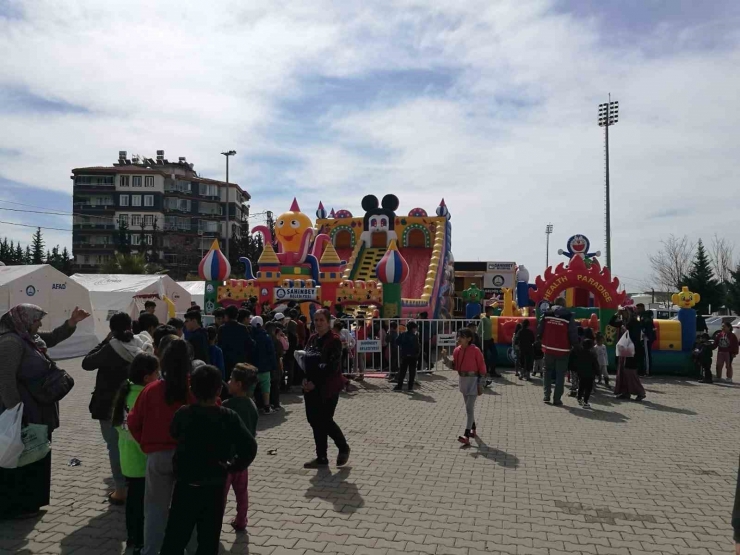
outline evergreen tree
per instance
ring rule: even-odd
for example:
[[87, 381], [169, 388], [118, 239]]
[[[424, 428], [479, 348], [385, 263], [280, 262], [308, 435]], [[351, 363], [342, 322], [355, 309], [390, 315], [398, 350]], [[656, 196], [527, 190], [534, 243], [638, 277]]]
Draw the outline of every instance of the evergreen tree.
[[64, 247], [60, 257], [61, 261], [61, 266], [59, 269], [66, 275], [72, 275], [73, 271], [72, 270], [73, 262], [70, 256], [68, 249]]
[[9, 249], [9, 245], [7, 239], [5, 237], [0, 245], [0, 261], [6, 264], [9, 264], [10, 256]]
[[44, 264], [44, 243], [40, 226], [33, 235], [32, 242], [32, 264]]
[[[24, 254], [24, 252], [19, 242], [16, 247], [15, 260], [15, 264], [20, 265], [26, 264], [26, 260]], [[28, 246], [27, 248], [27, 253], [28, 251]]]
[[30, 246], [26, 245], [25, 253], [23, 257], [23, 261], [19, 263], [28, 265], [33, 264], [34, 264], [33, 259], [33, 255]]
[[16, 263], [16, 254], [15, 245], [13, 241], [11, 241], [9, 245], [6, 264], [11, 265], [17, 264]]
[[739, 264], [735, 271], [731, 271], [731, 280], [726, 283], [727, 292], [726, 303], [727, 307], [735, 313], [740, 315], [740, 266]]
[[699, 314], [708, 314], [708, 310], [719, 310], [724, 304], [724, 300], [723, 287], [715, 277], [712, 270], [711, 263], [701, 239], [699, 239], [696, 249], [696, 254], [690, 270], [687, 276], [683, 279], [683, 284], [688, 286], [689, 290], [700, 294], [700, 302], [694, 307]]

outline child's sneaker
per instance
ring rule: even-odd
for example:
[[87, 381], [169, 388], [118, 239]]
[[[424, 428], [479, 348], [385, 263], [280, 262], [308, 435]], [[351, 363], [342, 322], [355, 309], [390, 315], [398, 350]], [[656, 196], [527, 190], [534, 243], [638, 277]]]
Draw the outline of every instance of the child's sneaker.
[[470, 445], [470, 441], [469, 437], [463, 436], [458, 436], [458, 442], [459, 442], [465, 446], [469, 446]]
[[262, 411], [264, 415], [269, 415], [274, 413], [275, 411], [269, 406], [265, 406]]
[[283, 410], [281, 405], [272, 405], [271, 407], [273, 412], [279, 412]]
[[592, 408], [590, 404], [588, 403], [582, 403], [582, 408], [586, 409], [590, 409]]
[[578, 398], [577, 401], [579, 405], [584, 406], [584, 403], [582, 399], [580, 398]]

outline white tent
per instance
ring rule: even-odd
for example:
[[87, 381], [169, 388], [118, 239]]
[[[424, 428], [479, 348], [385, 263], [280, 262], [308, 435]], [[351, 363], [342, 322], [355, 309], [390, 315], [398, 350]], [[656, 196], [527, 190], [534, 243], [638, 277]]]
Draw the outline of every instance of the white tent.
[[177, 283], [187, 290], [191, 295], [191, 300], [196, 302], [196, 304], [202, 308], [204, 308], [204, 301], [205, 281], [179, 281]]
[[103, 338], [110, 332], [109, 323], [110, 317], [117, 312], [126, 312], [136, 319], [148, 295], [155, 295], [159, 298], [150, 298], [158, 304], [155, 313], [163, 324], [167, 319], [167, 306], [162, 297], [167, 296], [175, 305], [176, 312], [184, 314], [190, 306], [191, 295], [167, 275], [92, 274], [74, 274], [71, 278], [89, 290], [95, 322], [95, 331], [99, 338]]
[[[57, 327], [67, 320], [76, 306], [92, 313], [90, 296], [86, 288], [49, 265], [0, 266], [0, 313], [4, 313], [17, 304], [26, 303], [35, 304], [48, 312], [42, 323], [42, 330], [49, 331]], [[86, 355], [98, 342], [93, 318], [89, 318], [78, 324], [76, 332], [72, 336], [49, 351], [50, 357], [60, 359]]]

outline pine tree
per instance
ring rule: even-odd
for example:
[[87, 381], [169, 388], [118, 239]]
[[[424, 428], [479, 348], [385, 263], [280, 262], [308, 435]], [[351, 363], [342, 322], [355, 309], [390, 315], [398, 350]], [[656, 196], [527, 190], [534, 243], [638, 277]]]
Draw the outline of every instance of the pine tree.
[[719, 310], [724, 304], [724, 296], [722, 286], [715, 277], [712, 270], [710, 261], [701, 239], [699, 239], [696, 249], [696, 254], [690, 270], [687, 276], [683, 279], [683, 284], [688, 286], [689, 290], [700, 294], [700, 302], [694, 307], [699, 314], [708, 314], [709, 309], [714, 310]]
[[735, 313], [740, 315], [740, 266], [739, 264], [735, 271], [731, 271], [731, 280], [726, 283], [727, 292], [726, 303], [727, 307]]
[[72, 274], [72, 260], [69, 253], [68, 248], [64, 247], [60, 257], [61, 261], [61, 268], [59, 268], [64, 274], [68, 276]]
[[9, 247], [7, 239], [5, 237], [0, 245], [0, 261], [5, 264], [9, 264]]
[[[24, 252], [19, 242], [16, 247], [15, 262], [15, 264], [21, 265], [26, 264], [26, 260], [24, 254]], [[28, 252], [28, 247], [26, 248], [27, 252]]]
[[30, 246], [27, 245], [24, 256], [23, 257], [23, 261], [19, 263], [28, 265], [33, 264], [33, 255]]
[[38, 227], [32, 238], [32, 264], [44, 264], [44, 243], [40, 227]]
[[16, 264], [16, 254], [15, 245], [13, 241], [11, 241], [9, 245], [7, 257], [7, 263], [8, 265], [12, 265]]

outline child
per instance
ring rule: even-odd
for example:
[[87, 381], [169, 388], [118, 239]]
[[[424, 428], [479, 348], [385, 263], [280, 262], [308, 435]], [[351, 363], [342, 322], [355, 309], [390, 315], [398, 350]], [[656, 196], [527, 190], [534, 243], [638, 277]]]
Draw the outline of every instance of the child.
[[596, 355], [593, 350], [593, 340], [589, 339], [584, 339], [580, 348], [574, 350], [574, 364], [578, 379], [579, 386], [577, 396], [578, 403], [585, 409], [591, 409], [588, 401], [593, 389], [594, 379], [600, 372], [599, 362]]
[[533, 370], [532, 374], [535, 375], [539, 372], [541, 376], [543, 376], [544, 360], [544, 353], [542, 349], [541, 341], [536, 340], [534, 344], [533, 350], [534, 354], [534, 363]]
[[[577, 398], [579, 386], [579, 377], [575, 363], [577, 357], [576, 354], [576, 348], [572, 348], [569, 356], [568, 367], [569, 376], [571, 384], [569, 396]], [[579, 344], [583, 342], [585, 330], [579, 326], [577, 332]]]
[[470, 446], [470, 437], [477, 437], [474, 409], [477, 396], [482, 395], [484, 383], [487, 375], [487, 371], [482, 352], [473, 343], [474, 337], [472, 332], [465, 327], [458, 332], [457, 341], [457, 346], [454, 351], [452, 361], [448, 358], [446, 349], [441, 351], [444, 364], [449, 368], [456, 370], [459, 376], [459, 388], [464, 397], [467, 416], [466, 428], [463, 436], [458, 436], [458, 441], [465, 446]]
[[218, 553], [224, 509], [223, 494], [228, 473], [241, 471], [249, 466], [256, 454], [257, 448], [256, 441], [239, 416], [233, 410], [217, 405], [217, 398], [222, 386], [221, 373], [215, 366], [205, 365], [194, 370], [191, 375], [190, 388], [198, 403], [181, 407], [174, 416], [169, 433], [177, 442], [173, 463], [176, 480], [161, 555], [182, 555], [197, 525], [198, 553]]
[[[257, 383], [257, 372], [254, 366], [240, 362], [233, 369], [228, 386], [231, 397], [221, 405], [230, 409], [239, 415], [250, 433], [256, 438], [256, 429], [258, 418], [258, 412], [252, 396]], [[230, 525], [237, 531], [244, 531], [247, 527], [248, 499], [248, 468], [238, 472], [232, 472], [227, 475], [224, 491], [224, 503], [225, 505], [229, 489], [233, 486], [237, 504], [237, 515]]]
[[159, 379], [159, 361], [154, 355], [140, 353], [133, 358], [128, 371], [128, 378], [120, 387], [113, 407], [112, 424], [117, 429], [121, 469], [122, 473], [126, 479], [128, 490], [126, 505], [127, 546], [133, 546], [135, 555], [140, 553], [144, 544], [144, 500], [147, 459], [136, 440], [132, 437], [128, 429], [128, 414], [146, 385]]
[[209, 346], [209, 353], [210, 363], [221, 370], [223, 379], [225, 380], [225, 366], [223, 352], [220, 347], [217, 346], [218, 331], [215, 326], [209, 326], [207, 330]]
[[722, 329], [715, 337], [712, 348], [717, 349], [716, 362], [716, 375], [717, 381], [722, 381], [722, 376], [723, 366], [727, 367], [727, 382], [732, 382], [733, 374], [732, 362], [734, 358], [738, 353], [738, 340], [733, 332], [731, 323], [726, 322], [722, 324]]
[[713, 344], [708, 333], [704, 332], [700, 336], [695, 349], [695, 359], [704, 376], [699, 382], [711, 384], [713, 383], [712, 372], [711, 372]]
[[604, 343], [604, 336], [600, 331], [596, 335], [596, 344], [594, 347], [594, 351], [597, 357], [599, 363], [600, 371], [598, 379], [599, 383], [601, 383], [602, 376], [606, 387], [609, 387], [608, 360], [607, 349]]

